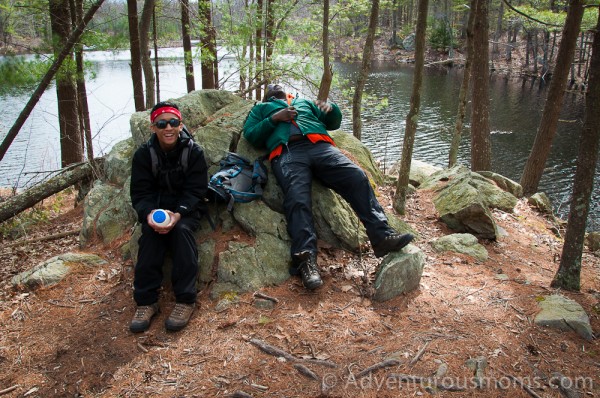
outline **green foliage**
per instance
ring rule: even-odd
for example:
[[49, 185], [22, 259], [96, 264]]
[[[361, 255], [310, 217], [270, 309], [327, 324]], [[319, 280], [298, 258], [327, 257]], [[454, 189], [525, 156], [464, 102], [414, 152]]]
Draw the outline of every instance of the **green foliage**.
[[37, 85], [50, 66], [52, 61], [51, 59], [43, 59], [39, 56], [29, 62], [22, 57], [17, 56], [15, 57], [5, 57], [3, 62], [0, 63], [0, 93], [14, 89], [32, 89]]
[[448, 49], [454, 46], [456, 41], [453, 37], [453, 32], [448, 22], [444, 17], [440, 19], [434, 19], [430, 30], [429, 37], [429, 42], [432, 47], [438, 49]]
[[[584, 9], [584, 13], [581, 26], [581, 31], [587, 31], [595, 29], [598, 19], [599, 7], [588, 7]], [[598, 1], [595, 2], [598, 4]]]

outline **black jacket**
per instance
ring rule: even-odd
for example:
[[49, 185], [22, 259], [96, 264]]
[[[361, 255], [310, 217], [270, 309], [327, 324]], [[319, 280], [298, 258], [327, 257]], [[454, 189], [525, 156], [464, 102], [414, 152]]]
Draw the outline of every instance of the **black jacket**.
[[[154, 133], [149, 141], [138, 148], [133, 156], [130, 192], [132, 203], [140, 222], [147, 222], [147, 216], [153, 209], [166, 209], [179, 213], [184, 216], [199, 212], [205, 212], [206, 208], [204, 201], [206, 195], [208, 182], [208, 169], [203, 150], [195, 143], [190, 152], [187, 170], [183, 170], [180, 160], [183, 148], [188, 145], [189, 138], [184, 135], [180, 135], [176, 148], [166, 154], [160, 147], [157, 137]], [[150, 146], [155, 147], [159, 162], [159, 171], [155, 177], [153, 173]]]

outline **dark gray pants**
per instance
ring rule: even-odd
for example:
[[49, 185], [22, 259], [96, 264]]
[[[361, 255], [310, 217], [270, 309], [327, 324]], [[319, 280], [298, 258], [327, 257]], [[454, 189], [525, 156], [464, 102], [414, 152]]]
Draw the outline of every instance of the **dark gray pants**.
[[314, 144], [307, 140], [285, 145], [281, 155], [272, 160], [271, 164], [278, 183], [284, 192], [284, 209], [287, 222], [287, 230], [292, 239], [291, 256], [305, 251], [317, 253], [317, 239], [313, 222], [311, 191], [313, 177], [342, 196], [351, 206], [366, 229], [367, 234], [372, 244], [378, 243], [394, 231], [388, 224], [384, 211], [376, 198], [370, 183], [364, 171], [357, 166], [341, 153], [338, 148], [326, 142], [319, 142]]
[[183, 217], [168, 234], [158, 234], [146, 223], [142, 223], [142, 235], [139, 240], [138, 260], [135, 266], [134, 283], [134, 299], [137, 305], [150, 305], [158, 301], [158, 292], [162, 283], [163, 277], [162, 269], [166, 251], [169, 250], [172, 258], [172, 269], [171, 280], [176, 302], [181, 303], [195, 303], [197, 294], [196, 284], [198, 275], [198, 255], [197, 246], [194, 234], [199, 225], [200, 217], [195, 215]]

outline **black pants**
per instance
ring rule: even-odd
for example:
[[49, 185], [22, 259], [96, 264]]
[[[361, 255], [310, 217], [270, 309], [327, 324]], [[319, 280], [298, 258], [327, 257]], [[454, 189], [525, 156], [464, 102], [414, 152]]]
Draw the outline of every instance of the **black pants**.
[[338, 148], [326, 142], [318, 142], [314, 144], [307, 140], [303, 140], [284, 147], [282, 154], [273, 160], [271, 164], [277, 180], [284, 193], [284, 209], [287, 222], [287, 230], [292, 239], [291, 256], [305, 251], [317, 253], [317, 239], [313, 223], [311, 189], [313, 177], [342, 196], [351, 206], [365, 227], [371, 243], [376, 244], [395, 231], [389, 225], [383, 209], [377, 200], [367, 176], [361, 169], [340, 152]]
[[197, 245], [194, 234], [199, 225], [200, 219], [199, 215], [183, 217], [168, 234], [158, 234], [146, 223], [142, 223], [142, 235], [139, 240], [138, 260], [135, 267], [134, 282], [134, 299], [137, 305], [150, 305], [158, 302], [158, 292], [163, 280], [163, 274], [162, 269], [166, 251], [169, 250], [172, 258], [172, 269], [171, 280], [176, 302], [190, 304], [196, 302], [197, 290], [196, 283], [198, 275], [198, 256]]

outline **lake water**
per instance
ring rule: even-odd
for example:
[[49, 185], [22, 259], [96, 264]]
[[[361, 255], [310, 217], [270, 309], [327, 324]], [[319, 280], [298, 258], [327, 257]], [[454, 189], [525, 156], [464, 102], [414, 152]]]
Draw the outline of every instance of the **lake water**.
[[[492, 132], [492, 170], [518, 181], [536, 133], [546, 95], [546, 87], [538, 82], [499, 77], [493, 77], [490, 82], [491, 107], [490, 124]], [[86, 53], [86, 59], [93, 64], [95, 78], [86, 80], [87, 85], [95, 155], [100, 156], [107, 153], [115, 143], [130, 136], [129, 118], [134, 109], [128, 51]], [[365, 88], [367, 95], [380, 99], [387, 99], [387, 105], [381, 108], [371, 103], [363, 105], [363, 140], [383, 167], [388, 168], [400, 158], [406, 116], [409, 110], [413, 68], [403, 65], [375, 64]], [[44, 95], [0, 164], [0, 186], [21, 187], [27, 186], [60, 167], [60, 151], [55, 89], [51, 87]], [[414, 157], [442, 167], [447, 165], [448, 152], [457, 106], [457, 101], [462, 75], [458, 69], [426, 69], [421, 100], [421, 109], [414, 149]], [[540, 188], [551, 197], [559, 214], [566, 217], [583, 117], [583, 98], [581, 94], [567, 93], [557, 134]], [[160, 64], [160, 85], [161, 99], [176, 98], [186, 94], [181, 48], [159, 49], [160, 57], [169, 57]], [[29, 97], [28, 93], [20, 95], [0, 95], [5, 115], [0, 121], [0, 138], [4, 138]], [[360, 65], [335, 63], [335, 72], [339, 77], [353, 81]], [[593, 195], [589, 227], [595, 230], [600, 210], [597, 206], [600, 191], [597, 183]], [[459, 162], [469, 166], [468, 120], [459, 152]], [[351, 131], [351, 106], [340, 100], [345, 116], [343, 129]], [[221, 71], [232, 67], [225, 59]], [[600, 173], [597, 169], [596, 181], [600, 181]], [[195, 64], [195, 71], [199, 72], [200, 66]], [[201, 83], [198, 77], [196, 83], [199, 88]]]

